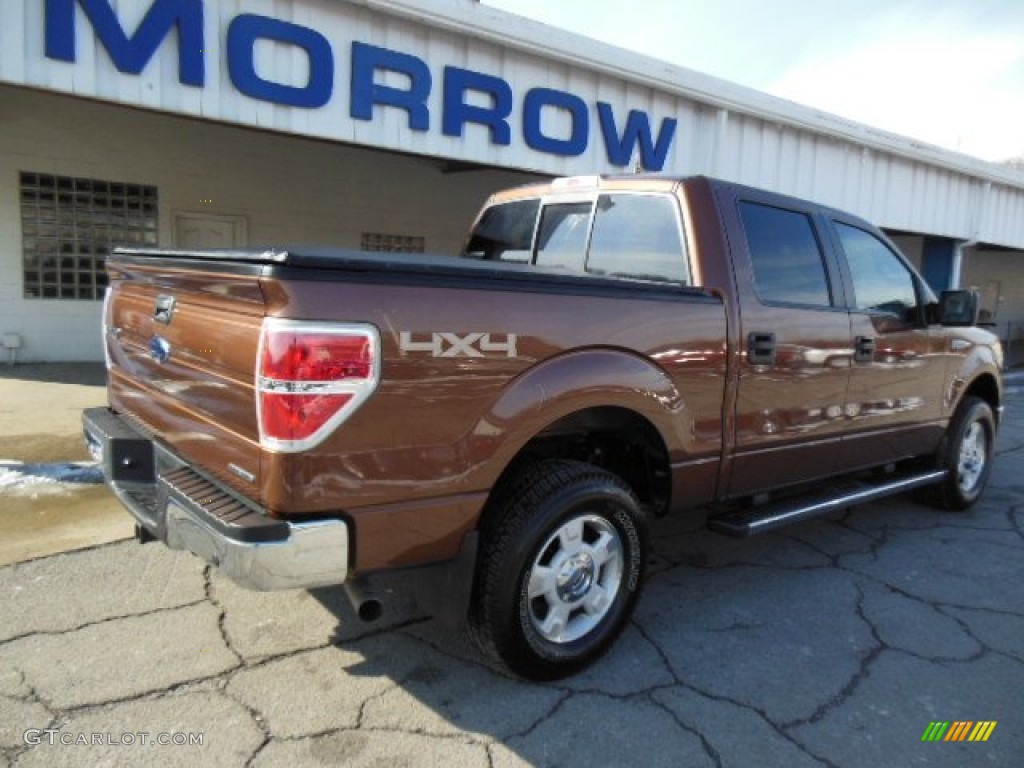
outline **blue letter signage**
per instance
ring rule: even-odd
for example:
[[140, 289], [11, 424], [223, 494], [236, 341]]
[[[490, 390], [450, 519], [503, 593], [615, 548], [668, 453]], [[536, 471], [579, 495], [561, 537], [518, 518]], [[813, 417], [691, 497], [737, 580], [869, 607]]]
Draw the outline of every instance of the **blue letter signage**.
[[[373, 120], [375, 104], [399, 108], [407, 112], [409, 129], [419, 131], [428, 131], [430, 122], [429, 109], [426, 102], [432, 87], [431, 73], [425, 62], [414, 56], [359, 42], [352, 42], [352, 80], [350, 113], [353, 118], [369, 121]], [[409, 88], [405, 89], [377, 84], [375, 77], [378, 70], [391, 71], [407, 76], [409, 80]]]
[[[314, 30], [291, 23], [256, 15], [238, 15], [229, 25], [227, 35], [228, 72], [231, 80], [238, 90], [250, 97], [274, 103], [313, 109], [326, 105], [332, 97], [334, 78], [334, 61], [332, 49], [328, 40]], [[309, 79], [304, 87], [282, 84], [264, 79], [256, 71], [254, 59], [254, 46], [259, 38], [292, 45], [304, 49], [309, 63]]]
[[[437, 92], [431, 64], [415, 55], [355, 40], [350, 42], [349, 118], [365, 122], [379, 121], [383, 110], [401, 110], [409, 131], [430, 132], [433, 109], [441, 135], [451, 140], [465, 139], [469, 123], [483, 128], [492, 146], [505, 147], [517, 142], [534, 151], [560, 157], [581, 157], [587, 153], [593, 135], [600, 135], [610, 165], [627, 168], [635, 157], [642, 168], [653, 171], [664, 169], [678, 127], [676, 118], [662, 118], [655, 137], [649, 113], [632, 108], [623, 121], [611, 104], [601, 101], [591, 104], [575, 93], [544, 87], [525, 87], [519, 99], [510, 81], [496, 75], [449, 65], [443, 67]], [[316, 29], [291, 22], [243, 12], [226, 24], [224, 49], [229, 80], [243, 96], [272, 104], [314, 110], [328, 106], [335, 97], [336, 43]], [[80, 10], [118, 72], [140, 75], [173, 31], [177, 30], [178, 80], [186, 86], [205, 87], [204, 0], [149, 0], [148, 8], [134, 32], [125, 31], [111, 0], [44, 0], [45, 55], [52, 60], [76, 62], [76, 27]], [[308, 76], [303, 84], [274, 77], [275, 56], [260, 56], [267, 45], [299, 49], [308, 62]], [[400, 151], [415, 151], [415, 147], [399, 146]]]
[[[96, 35], [119, 71], [131, 74], [140, 74], [159, 46], [175, 26], [178, 31], [179, 65], [179, 79], [182, 84], [202, 87], [205, 83], [203, 17], [203, 0], [155, 0], [132, 36], [126, 34], [107, 0], [77, 0], [94, 28]], [[50, 58], [71, 62], [76, 61], [75, 16], [76, 0], [46, 0], [45, 33], [45, 54]]]

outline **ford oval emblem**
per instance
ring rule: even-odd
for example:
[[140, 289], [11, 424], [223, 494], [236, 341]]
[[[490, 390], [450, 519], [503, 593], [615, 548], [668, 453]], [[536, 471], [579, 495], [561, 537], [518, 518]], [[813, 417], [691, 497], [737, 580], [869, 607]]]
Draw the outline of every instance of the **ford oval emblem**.
[[157, 335], [152, 337], [149, 343], [149, 354], [155, 361], [161, 364], [165, 363], [169, 359], [171, 352], [171, 345], [162, 337]]

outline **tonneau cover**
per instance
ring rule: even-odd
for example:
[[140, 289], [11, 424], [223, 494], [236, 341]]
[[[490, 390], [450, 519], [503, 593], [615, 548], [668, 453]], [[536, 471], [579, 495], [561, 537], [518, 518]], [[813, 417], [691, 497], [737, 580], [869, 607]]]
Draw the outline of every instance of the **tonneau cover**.
[[664, 294], [707, 295], [702, 289], [673, 284], [585, 274], [554, 268], [507, 262], [489, 261], [439, 254], [372, 252], [349, 249], [318, 247], [290, 247], [191, 251], [154, 248], [119, 248], [114, 251], [113, 260], [172, 260], [198, 265], [209, 264], [266, 267], [265, 274], [277, 276], [277, 269], [321, 270], [354, 273], [372, 273], [432, 276], [436, 277], [497, 279], [539, 284], [554, 288], [558, 286], [611, 290], [638, 290]]

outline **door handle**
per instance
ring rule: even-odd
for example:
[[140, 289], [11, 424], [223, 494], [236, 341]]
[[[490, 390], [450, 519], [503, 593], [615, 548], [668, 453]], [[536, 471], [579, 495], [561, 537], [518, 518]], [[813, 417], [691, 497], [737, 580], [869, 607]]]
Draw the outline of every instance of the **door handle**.
[[875, 353], [875, 339], [870, 337], [860, 336], [855, 338], [854, 355], [854, 362], [873, 362]]
[[747, 339], [747, 355], [748, 363], [752, 365], [774, 365], [776, 361], [776, 338], [774, 333], [756, 332], [750, 332]]

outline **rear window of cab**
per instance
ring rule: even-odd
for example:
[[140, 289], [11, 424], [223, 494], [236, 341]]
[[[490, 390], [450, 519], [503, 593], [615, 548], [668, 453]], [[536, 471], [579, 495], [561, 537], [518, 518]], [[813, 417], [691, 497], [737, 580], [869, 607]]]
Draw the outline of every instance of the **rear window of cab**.
[[627, 279], [689, 285], [690, 277], [678, 203], [672, 195], [631, 193], [603, 193], [589, 200], [547, 201], [536, 198], [503, 203], [488, 208], [480, 218], [471, 235], [462, 257], [474, 259], [529, 264], [570, 273], [580, 273]]

